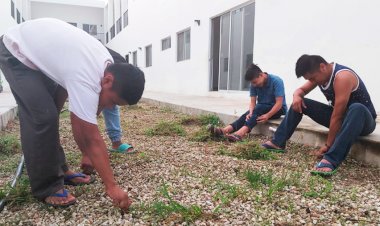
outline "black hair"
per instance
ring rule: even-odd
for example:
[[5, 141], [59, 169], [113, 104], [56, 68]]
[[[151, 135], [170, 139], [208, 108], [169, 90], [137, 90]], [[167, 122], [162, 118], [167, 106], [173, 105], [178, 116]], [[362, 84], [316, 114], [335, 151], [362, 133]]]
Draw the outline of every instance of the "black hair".
[[296, 63], [296, 67], [295, 71], [298, 79], [299, 78], [302, 76], [303, 76], [308, 73], [312, 73], [320, 69], [320, 63], [327, 64], [327, 62], [325, 59], [318, 55], [308, 55], [304, 54], [298, 59]]
[[249, 65], [246, 72], [245, 76], [245, 80], [247, 81], [251, 81], [251, 80], [259, 77], [259, 76], [262, 72], [262, 71], [257, 65], [252, 63], [252, 64]]
[[111, 73], [114, 77], [112, 89], [117, 93], [120, 98], [124, 100], [130, 105], [134, 105], [140, 100], [143, 93], [145, 84], [145, 80], [144, 73], [138, 68], [130, 64], [126, 63], [116, 63], [108, 66], [105, 71]]

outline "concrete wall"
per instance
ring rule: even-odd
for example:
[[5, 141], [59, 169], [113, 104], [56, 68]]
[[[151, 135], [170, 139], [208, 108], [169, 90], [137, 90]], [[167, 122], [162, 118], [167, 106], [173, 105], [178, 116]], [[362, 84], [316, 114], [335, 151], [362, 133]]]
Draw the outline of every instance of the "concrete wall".
[[[146, 0], [128, 0], [129, 21], [129, 25], [113, 39], [107, 45], [124, 55], [134, 51], [138, 51], [138, 66], [142, 68], [146, 76], [146, 88], [149, 90], [198, 94], [206, 94], [209, 89], [209, 62], [211, 18], [242, 4], [248, 2], [245, 0], [231, 0], [227, 1], [211, 0], [206, 1], [198, 0], [158, 0], [154, 1]], [[177, 62], [177, 33], [187, 28], [191, 28], [191, 56], [189, 60]], [[152, 44], [152, 67], [145, 68], [145, 47]], [[161, 40], [171, 35], [171, 48], [161, 52]], [[201, 20], [200, 27], [194, 20]]]
[[33, 1], [31, 4], [31, 19], [41, 18], [46, 17], [50, 17], [59, 19], [64, 21], [69, 22], [77, 23], [77, 27], [82, 29], [84, 24], [97, 25], [97, 30], [98, 34], [96, 38], [104, 41], [104, 26], [103, 28], [104, 20], [104, 8], [96, 7], [84, 6], [61, 4], [44, 2], [40, 2]]
[[[379, 80], [377, 67], [380, 51], [380, 29], [379, 25], [380, 17], [378, 11], [380, 7], [380, 1], [372, 0], [355, 1], [351, 0], [337, 0], [333, 1], [323, 0], [314, 1], [296, 0], [256, 0], [255, 36], [254, 51], [254, 60], [264, 69], [282, 76], [284, 79], [288, 101], [291, 101], [292, 94], [295, 88], [304, 83], [304, 79], [296, 79], [295, 71], [295, 64], [299, 56], [303, 54], [317, 54], [322, 56], [329, 62], [333, 61], [350, 67], [355, 70], [364, 81], [374, 102], [376, 109], [380, 112], [380, 89], [378, 89]], [[319, 90], [314, 90], [310, 96], [326, 102]]]

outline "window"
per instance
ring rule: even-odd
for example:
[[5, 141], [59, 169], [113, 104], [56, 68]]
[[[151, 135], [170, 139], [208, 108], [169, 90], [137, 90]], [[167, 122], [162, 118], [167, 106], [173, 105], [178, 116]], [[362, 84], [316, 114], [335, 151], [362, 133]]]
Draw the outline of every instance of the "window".
[[121, 18], [119, 18], [116, 23], [116, 34], [118, 34], [122, 29]]
[[177, 61], [181, 61], [185, 60], [190, 59], [190, 29], [186, 30], [177, 34]]
[[115, 25], [113, 25], [110, 30], [111, 38], [112, 40], [115, 36]]
[[146, 67], [148, 67], [152, 66], [152, 45], [147, 46], [145, 47], [146, 59]]
[[11, 15], [15, 20], [15, 5], [13, 1], [11, 1]]
[[133, 54], [133, 65], [136, 66], [137, 66], [137, 51], [134, 51]]
[[167, 49], [171, 48], [171, 38], [170, 36], [162, 40], [162, 51]]
[[97, 35], [97, 25], [83, 24], [83, 30], [90, 34], [91, 35]]
[[22, 22], [25, 22], [25, 20], [26, 19], [22, 18]]
[[18, 24], [21, 23], [21, 16], [19, 11], [17, 8], [17, 22]]
[[123, 15], [123, 21], [124, 27], [123, 25], [124, 29], [128, 24], [128, 10], [126, 10]]
[[71, 22], [67, 22], [70, 24], [75, 27], [77, 27], [77, 23]]
[[126, 63], [129, 63], [129, 55], [128, 53], [125, 57]]
[[108, 31], [106, 34], [106, 43], [110, 42], [109, 41]]

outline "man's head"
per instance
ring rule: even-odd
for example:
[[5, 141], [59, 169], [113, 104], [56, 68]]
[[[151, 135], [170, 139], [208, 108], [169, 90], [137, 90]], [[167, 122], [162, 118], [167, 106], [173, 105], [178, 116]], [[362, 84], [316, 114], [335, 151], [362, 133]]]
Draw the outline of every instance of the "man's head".
[[267, 78], [266, 73], [262, 72], [262, 71], [257, 65], [253, 64], [252, 64], [250, 65], [249, 65], [245, 75], [245, 80], [250, 82], [252, 86], [257, 87], [263, 87], [265, 83]]
[[307, 54], [303, 55], [297, 60], [296, 67], [295, 71], [296, 71], [297, 78], [303, 77], [307, 80], [314, 82], [319, 85], [324, 85], [329, 79], [332, 71], [332, 67], [325, 59], [318, 55], [305, 55]]
[[126, 63], [116, 63], [108, 66], [104, 72], [104, 76], [101, 82], [101, 86], [102, 88], [99, 99], [99, 108], [109, 108], [115, 105], [133, 105], [137, 103], [140, 99], [142, 95], [144, 90], [145, 82], [144, 74], [141, 70], [134, 66]]

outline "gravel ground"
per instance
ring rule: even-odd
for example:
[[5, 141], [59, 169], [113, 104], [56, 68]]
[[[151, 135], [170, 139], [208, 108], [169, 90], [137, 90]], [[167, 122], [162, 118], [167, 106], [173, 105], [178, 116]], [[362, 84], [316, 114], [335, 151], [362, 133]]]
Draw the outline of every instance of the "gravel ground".
[[[231, 144], [223, 140], [200, 142], [194, 141], [194, 134], [202, 128], [198, 123], [182, 125], [185, 131], [181, 136], [173, 133], [165, 136], [150, 134], [146, 131], [162, 121], [171, 122], [178, 122], [189, 116], [167, 109], [141, 103], [137, 106], [122, 107], [123, 140], [132, 143], [139, 152], [135, 154], [127, 155], [112, 153], [110, 156], [116, 179], [124, 189], [128, 191], [134, 202], [128, 213], [123, 213], [118, 209], [113, 207], [109, 198], [105, 195], [103, 186], [99, 177], [93, 185], [67, 188], [78, 198], [77, 204], [65, 209], [57, 209], [46, 206], [31, 197], [26, 176], [22, 179], [24, 185], [17, 188], [17, 192], [0, 215], [0, 225], [172, 225], [309, 225], [380, 225], [380, 169], [362, 164], [348, 158], [340, 168], [336, 175], [327, 179], [310, 175], [310, 170], [317, 161], [307, 154], [314, 148], [288, 143], [286, 154], [270, 154], [256, 160], [248, 160], [240, 157], [239, 153], [246, 145], [263, 142], [267, 137], [251, 136], [244, 144]], [[66, 152], [68, 162], [74, 170], [78, 170], [80, 154], [72, 137], [69, 119], [66, 111], [61, 118], [61, 141]], [[0, 154], [0, 186], [4, 187], [11, 178], [20, 155], [19, 151], [8, 155]], [[11, 134], [18, 137], [18, 122], [15, 121], [8, 126], [7, 130], [0, 135]], [[99, 118], [99, 125], [104, 132], [103, 120]], [[107, 142], [107, 136], [103, 134]]]

